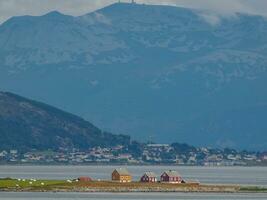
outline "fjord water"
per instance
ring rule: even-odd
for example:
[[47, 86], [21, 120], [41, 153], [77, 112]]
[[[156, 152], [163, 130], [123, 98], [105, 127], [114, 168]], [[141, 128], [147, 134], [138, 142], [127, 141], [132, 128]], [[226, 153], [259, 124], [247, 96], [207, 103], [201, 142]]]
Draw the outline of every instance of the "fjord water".
[[17, 200], [15, 199], [23, 200], [33, 199], [42, 200], [49, 200], [58, 199], [65, 200], [78, 199], [76, 200], [85, 199], [108, 200], [167, 200], [179, 199], [188, 200], [251, 200], [266, 199], [267, 197], [265, 194], [210, 194], [202, 193], [204, 194], [194, 193], [0, 193], [0, 200]]
[[[158, 176], [165, 170], [177, 170], [185, 180], [197, 180], [202, 183], [223, 184], [229, 184], [252, 185], [262, 186], [267, 187], [267, 167], [202, 167], [160, 166], [126, 166], [132, 175], [134, 180], [138, 180], [143, 173], [147, 171], [151, 171], [155, 172]], [[97, 166], [9, 166], [0, 166], [0, 177], [25, 178], [48, 179], [73, 179], [82, 176], [89, 176], [94, 179], [110, 180], [111, 174], [114, 168], [121, 167], [119, 166], [105, 166], [101, 165]]]

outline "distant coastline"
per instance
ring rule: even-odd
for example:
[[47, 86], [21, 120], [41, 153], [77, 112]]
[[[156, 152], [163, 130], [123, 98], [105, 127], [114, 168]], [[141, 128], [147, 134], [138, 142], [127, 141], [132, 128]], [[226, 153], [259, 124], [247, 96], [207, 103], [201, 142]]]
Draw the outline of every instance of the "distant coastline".
[[266, 168], [266, 165], [244, 165], [246, 166], [239, 165], [235, 165], [231, 166], [223, 165], [219, 166], [213, 165], [206, 166], [198, 165], [180, 165], [168, 163], [164, 164], [149, 164], [145, 163], [141, 164], [121, 163], [71, 163], [67, 164], [61, 163], [48, 163], [50, 164], [44, 163], [0, 163], [0, 166], [30, 166], [28, 167], [35, 166], [71, 166], [93, 166], [91, 167], [98, 166], [130, 166], [134, 167], [151, 166], [160, 166], [165, 167], [163, 166], [182, 167], [192, 167], [211, 168], [239, 168], [237, 167], [245, 168], [258, 167], [262, 168]]
[[93, 147], [86, 150], [80, 149], [66, 149], [61, 151], [57, 150], [33, 150], [24, 151], [15, 149], [7, 150], [0, 150], [0, 165], [7, 164], [16, 165], [14, 164], [47, 165], [97, 165], [99, 164], [104, 165], [108, 164], [117, 165], [162, 165], [185, 166], [267, 166], [267, 152], [257, 152], [239, 151], [231, 149], [225, 149], [199, 148], [185, 144], [176, 143], [170, 144], [149, 144], [151, 143], [144, 144], [136, 142], [134, 144], [128, 145], [119, 145], [111, 147]]

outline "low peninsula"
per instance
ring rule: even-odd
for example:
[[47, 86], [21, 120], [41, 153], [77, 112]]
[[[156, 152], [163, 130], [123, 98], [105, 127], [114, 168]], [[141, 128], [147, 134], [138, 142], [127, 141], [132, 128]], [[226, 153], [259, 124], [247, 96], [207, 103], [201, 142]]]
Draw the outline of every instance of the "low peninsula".
[[122, 183], [111, 181], [89, 181], [67, 180], [38, 180], [32, 179], [28, 180], [24, 179], [20, 180], [16, 179], [0, 179], [0, 191], [5, 192], [184, 192], [223, 193], [267, 193], [267, 188], [256, 187], [250, 186], [228, 185], [203, 184], [195, 183], [185, 183], [179, 184], [161, 183], [160, 182], [154, 183], [146, 183], [136, 182]]

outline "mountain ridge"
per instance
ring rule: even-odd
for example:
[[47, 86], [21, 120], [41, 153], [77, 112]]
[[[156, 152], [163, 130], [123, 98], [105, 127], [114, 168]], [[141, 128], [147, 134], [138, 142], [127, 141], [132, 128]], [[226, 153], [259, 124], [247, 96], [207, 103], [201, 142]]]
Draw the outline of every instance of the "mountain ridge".
[[122, 144], [126, 145], [129, 144], [130, 140], [129, 136], [115, 135], [102, 131], [90, 123], [72, 114], [68, 113], [46, 104], [24, 98], [15, 94], [7, 92], [0, 92], [0, 149], [19, 149], [20, 151], [33, 149], [42, 150], [53, 149], [53, 150], [77, 148], [82, 149], [87, 149], [91, 147], [98, 146], [105, 147]]

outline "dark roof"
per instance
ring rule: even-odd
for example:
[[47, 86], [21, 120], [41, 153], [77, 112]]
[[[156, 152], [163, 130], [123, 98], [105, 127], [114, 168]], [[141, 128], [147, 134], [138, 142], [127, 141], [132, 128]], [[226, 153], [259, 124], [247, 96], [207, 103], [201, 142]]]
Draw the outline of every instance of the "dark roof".
[[165, 173], [170, 177], [180, 177], [180, 175], [177, 171], [171, 170], [163, 172]]
[[156, 177], [156, 174], [152, 172], [145, 172], [144, 176], [153, 177], [153, 178]]
[[114, 170], [118, 172], [118, 174], [123, 175], [130, 175], [130, 174], [126, 168], [118, 168]]

